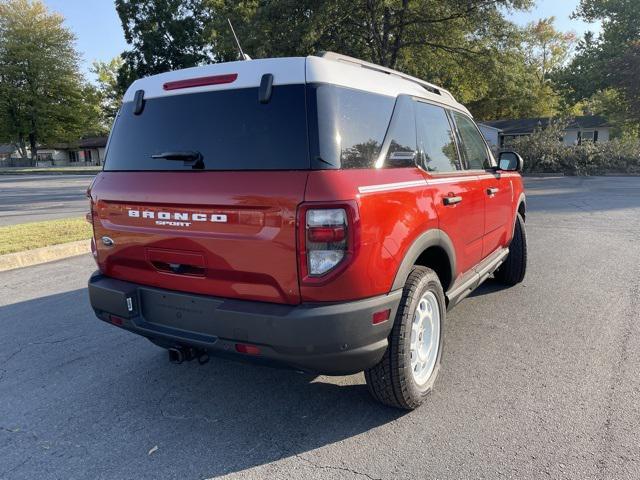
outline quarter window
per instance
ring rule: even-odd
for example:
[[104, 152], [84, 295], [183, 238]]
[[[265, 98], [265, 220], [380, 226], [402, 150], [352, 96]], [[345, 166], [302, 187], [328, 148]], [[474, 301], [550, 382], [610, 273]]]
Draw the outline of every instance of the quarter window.
[[416, 121], [418, 140], [422, 166], [428, 172], [447, 172], [460, 170], [460, 164], [452, 128], [445, 110], [441, 107], [416, 101]]
[[[321, 84], [311, 86], [309, 91], [311, 116], [310, 121], [311, 139], [315, 138], [313, 121], [317, 121], [317, 152], [312, 156], [320, 159], [323, 164], [345, 169], [358, 168], [372, 168], [379, 157], [384, 137], [394, 108], [395, 98], [338, 86]], [[313, 116], [314, 109], [317, 113], [317, 120]]]
[[460, 113], [455, 112], [453, 113], [461, 139], [461, 148], [466, 164], [466, 168], [471, 170], [486, 169], [491, 167], [488, 153], [484, 139], [473, 121]]
[[378, 159], [376, 167], [392, 168], [415, 167], [416, 147], [416, 132], [415, 117], [413, 109], [413, 103], [408, 96], [400, 96], [397, 100], [387, 134], [384, 142], [382, 154], [385, 155], [384, 159]]

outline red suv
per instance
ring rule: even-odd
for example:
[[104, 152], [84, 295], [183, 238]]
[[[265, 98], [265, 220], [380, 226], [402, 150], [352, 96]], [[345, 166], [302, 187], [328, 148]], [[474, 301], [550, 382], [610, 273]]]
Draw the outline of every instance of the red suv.
[[225, 355], [329, 375], [352, 374], [363, 370], [372, 395], [385, 404], [408, 409], [417, 407], [431, 389], [440, 367], [445, 312], [491, 275], [509, 285], [521, 282], [526, 269], [525, 200], [520, 174], [522, 159], [512, 152], [502, 153], [497, 163], [468, 111], [446, 90], [407, 75], [341, 55], [327, 53], [321, 56], [243, 61], [175, 71], [135, 81], [127, 92], [110, 136], [104, 169], [90, 187], [94, 256], [99, 269], [89, 280], [89, 295], [94, 312], [102, 320], [145, 337], [169, 351], [171, 360], [208, 359], [208, 354]]

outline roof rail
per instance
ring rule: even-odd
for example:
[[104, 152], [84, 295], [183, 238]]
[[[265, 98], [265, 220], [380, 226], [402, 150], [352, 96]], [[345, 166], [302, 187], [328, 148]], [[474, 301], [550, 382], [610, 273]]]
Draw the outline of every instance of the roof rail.
[[395, 76], [418, 84], [430, 92], [439, 95], [444, 95], [456, 100], [448, 90], [412, 76], [402, 73], [392, 69], [368, 62], [352, 57], [328, 51], [318, 52], [317, 56], [326, 59], [340, 62], [353, 64], [365, 68]]

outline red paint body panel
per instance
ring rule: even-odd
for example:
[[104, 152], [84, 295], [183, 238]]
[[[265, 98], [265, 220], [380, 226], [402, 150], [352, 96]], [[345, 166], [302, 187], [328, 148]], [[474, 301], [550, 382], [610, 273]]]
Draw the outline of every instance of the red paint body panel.
[[[350, 301], [389, 293], [403, 258], [419, 236], [430, 229], [439, 228], [451, 238], [457, 257], [454, 281], [498, 248], [507, 246], [511, 240], [515, 215], [523, 189], [521, 177], [516, 173], [463, 172], [435, 175], [416, 168], [300, 171], [176, 172], [103, 172], [97, 177], [91, 190], [97, 259], [101, 271], [110, 277], [162, 288], [222, 297], [281, 303]], [[353, 209], [349, 235], [356, 244], [346, 260], [323, 280], [305, 281], [299, 270], [300, 237], [299, 212], [301, 208], [332, 207], [341, 205]], [[179, 213], [183, 215], [226, 215], [226, 222], [194, 222], [188, 227], [155, 224], [161, 212]], [[155, 218], [130, 218], [128, 210], [152, 212]], [[463, 201], [454, 205], [443, 205], [446, 196], [460, 196]], [[101, 240], [104, 235], [113, 239], [115, 245], [107, 248]], [[179, 274], [171, 271], [171, 263], [186, 266]], [[495, 194], [488, 195], [487, 188], [499, 188]]]
[[[97, 260], [101, 271], [110, 277], [167, 289], [239, 299], [295, 304], [300, 302], [298, 282], [295, 221], [297, 207], [303, 200], [307, 172], [103, 172], [97, 177], [91, 190], [94, 212], [94, 231], [97, 241]], [[154, 224], [160, 212], [188, 214], [226, 215], [227, 223], [216, 223], [208, 221], [194, 222], [188, 227]], [[172, 263], [194, 267], [189, 274], [175, 274], [160, 265]], [[132, 218], [127, 215], [129, 210], [152, 212], [156, 218]], [[114, 247], [106, 247], [101, 240], [104, 235], [114, 240]]]
[[[428, 229], [437, 227], [437, 218], [430, 192], [421, 172], [416, 168], [402, 169], [370, 170], [330, 170], [310, 172], [305, 199], [306, 202], [323, 202], [356, 199], [359, 212], [359, 251], [341, 275], [329, 284], [318, 286], [301, 286], [301, 294], [304, 301], [344, 301], [368, 297], [389, 292], [403, 256], [417, 236]], [[404, 182], [422, 182], [422, 185], [378, 192], [360, 193], [358, 187]]]
[[[506, 173], [496, 173], [498, 174], [486, 176], [482, 180], [482, 186], [485, 191], [486, 199], [486, 209], [487, 213], [486, 217], [483, 247], [484, 256], [487, 256], [499, 248], [509, 243], [511, 238], [516, 205], [514, 206], [519, 197], [519, 192], [516, 196], [516, 191], [522, 192], [521, 177]], [[489, 194], [489, 189], [497, 190], [496, 193]]]
[[[483, 257], [482, 252], [485, 215], [485, 200], [481, 181], [479, 181], [477, 173], [467, 172], [456, 172], [451, 174], [434, 175], [425, 173], [430, 189], [433, 193], [435, 208], [438, 215], [438, 228], [446, 233], [452, 241], [456, 254], [456, 278], [474, 267]], [[451, 205], [444, 205], [444, 197], [460, 197], [462, 202]]]

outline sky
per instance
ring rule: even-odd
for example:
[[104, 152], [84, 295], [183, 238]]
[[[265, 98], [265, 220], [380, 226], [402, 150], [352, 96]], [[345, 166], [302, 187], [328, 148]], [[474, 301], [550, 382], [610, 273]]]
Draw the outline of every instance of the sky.
[[571, 14], [575, 11], [579, 3], [579, 0], [536, 0], [536, 6], [530, 10], [525, 12], [516, 12], [509, 15], [513, 21], [520, 25], [525, 25], [530, 22], [543, 18], [554, 16], [556, 19], [555, 26], [558, 30], [567, 32], [572, 31], [580, 37], [588, 30], [598, 32], [600, 28], [600, 24], [591, 24], [578, 20], [574, 20], [570, 18]]
[[[45, 4], [52, 10], [62, 14], [66, 18], [65, 23], [77, 36], [76, 45], [82, 56], [82, 70], [91, 81], [95, 80], [95, 76], [89, 71], [94, 60], [107, 61], [119, 54], [127, 48], [119, 18], [116, 12], [113, 0], [44, 0]], [[580, 0], [537, 0], [536, 5], [530, 12], [520, 12], [509, 14], [512, 20], [521, 25], [542, 18], [552, 16], [556, 16], [556, 28], [563, 31], [573, 31], [580, 36], [587, 30], [599, 31], [599, 25], [590, 25], [580, 21], [569, 18]]]
[[127, 49], [120, 20], [116, 12], [113, 0], [43, 0], [48, 8], [63, 15], [65, 19], [66, 26], [72, 30], [76, 36], [76, 47], [82, 55], [82, 70], [90, 80], [95, 80], [95, 76], [89, 73], [93, 61], [108, 61]]

